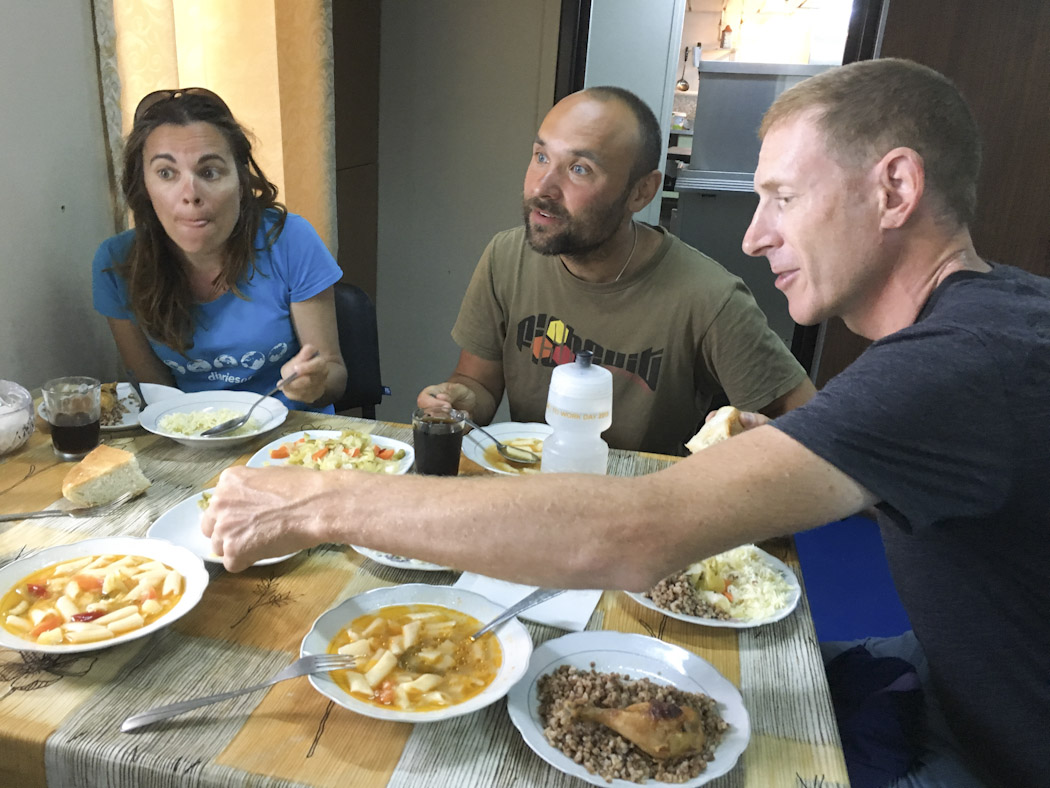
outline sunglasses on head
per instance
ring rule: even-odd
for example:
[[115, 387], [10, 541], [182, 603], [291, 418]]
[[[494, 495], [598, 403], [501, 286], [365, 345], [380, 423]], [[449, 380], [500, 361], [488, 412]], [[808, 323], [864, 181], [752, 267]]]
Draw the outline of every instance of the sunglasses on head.
[[202, 96], [215, 102], [228, 114], [232, 114], [223, 100], [216, 94], [208, 89], [197, 87], [181, 89], [157, 90], [148, 94], [141, 99], [134, 113], [134, 122], [136, 123], [142, 118], [153, 108], [160, 104], [177, 99], [183, 96]]

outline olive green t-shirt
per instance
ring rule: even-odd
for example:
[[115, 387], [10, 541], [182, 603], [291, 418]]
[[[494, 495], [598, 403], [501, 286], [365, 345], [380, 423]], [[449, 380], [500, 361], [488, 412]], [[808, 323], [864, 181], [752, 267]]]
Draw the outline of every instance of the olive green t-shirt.
[[612, 425], [602, 436], [611, 447], [680, 455], [708, 411], [712, 398], [721, 388], [735, 407], [755, 411], [795, 388], [805, 379], [805, 372], [770, 326], [743, 282], [709, 258], [666, 232], [656, 253], [621, 281], [597, 284], [581, 281], [568, 272], [558, 257], [538, 254], [525, 241], [524, 226], [497, 234], [484, 251], [467, 290], [451, 336], [461, 348], [485, 360], [501, 361], [512, 420], [543, 423], [552, 367], [573, 361], [577, 352], [591, 349], [595, 361], [613, 372]]

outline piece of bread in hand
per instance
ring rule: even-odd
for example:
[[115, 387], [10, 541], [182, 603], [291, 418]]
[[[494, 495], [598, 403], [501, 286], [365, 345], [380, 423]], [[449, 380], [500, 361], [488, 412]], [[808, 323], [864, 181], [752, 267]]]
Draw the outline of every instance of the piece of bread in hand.
[[63, 481], [62, 495], [76, 506], [91, 506], [108, 503], [128, 492], [138, 493], [149, 487], [151, 483], [141, 472], [135, 455], [127, 451], [102, 444], [93, 450], [68, 472]]
[[690, 441], [685, 444], [686, 448], [693, 453], [727, 439], [745, 430], [740, 419], [741, 412], [733, 406], [725, 406], [718, 409], [713, 417], [707, 421]]

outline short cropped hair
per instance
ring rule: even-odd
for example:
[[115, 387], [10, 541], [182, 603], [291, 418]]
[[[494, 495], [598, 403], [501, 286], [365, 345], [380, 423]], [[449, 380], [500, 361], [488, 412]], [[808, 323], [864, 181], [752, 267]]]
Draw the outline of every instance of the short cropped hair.
[[629, 173], [629, 184], [633, 185], [643, 176], [660, 167], [660, 155], [663, 141], [660, 126], [652, 110], [642, 99], [632, 92], [623, 88], [614, 86], [600, 86], [585, 89], [584, 94], [601, 101], [618, 100], [627, 106], [636, 120], [639, 138], [639, 145], [635, 160]]
[[780, 95], [765, 114], [758, 135], [762, 140], [772, 127], [815, 109], [829, 152], [844, 166], [870, 166], [895, 147], [908, 147], [922, 157], [927, 192], [933, 196], [939, 216], [968, 226], [975, 217], [977, 182], [981, 159], [981, 145], [976, 123], [961, 93], [949, 79], [931, 68], [904, 59], [876, 59], [835, 68], [805, 80]]

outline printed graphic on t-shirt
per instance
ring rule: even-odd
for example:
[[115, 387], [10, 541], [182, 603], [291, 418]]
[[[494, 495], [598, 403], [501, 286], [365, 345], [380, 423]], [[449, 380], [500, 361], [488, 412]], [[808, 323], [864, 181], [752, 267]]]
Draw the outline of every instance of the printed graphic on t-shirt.
[[593, 352], [593, 362], [610, 369], [614, 374], [623, 374], [643, 385], [651, 391], [655, 391], [658, 382], [661, 364], [665, 349], [648, 348], [639, 352], [627, 352], [605, 347], [593, 339], [586, 339], [579, 336], [572, 327], [556, 317], [541, 313], [523, 318], [517, 325], [516, 346], [521, 352], [529, 352], [533, 363], [551, 367], [573, 362], [577, 353], [588, 350]]
[[253, 350], [245, 352], [239, 358], [227, 353], [220, 354], [210, 361], [202, 358], [189, 359], [183, 364], [169, 358], [163, 362], [177, 375], [184, 375], [188, 373], [207, 373], [207, 381], [221, 381], [227, 384], [238, 384], [251, 379], [255, 373], [267, 363], [278, 363], [289, 353], [289, 345], [285, 342], [279, 342], [266, 352]]

